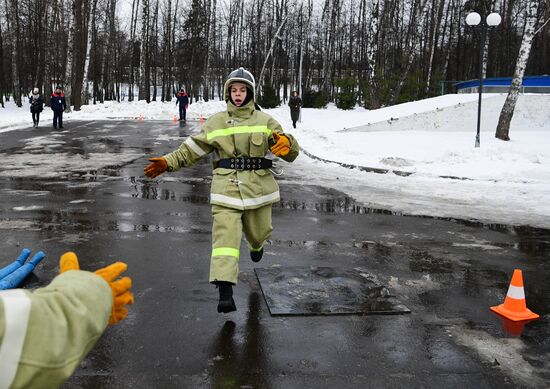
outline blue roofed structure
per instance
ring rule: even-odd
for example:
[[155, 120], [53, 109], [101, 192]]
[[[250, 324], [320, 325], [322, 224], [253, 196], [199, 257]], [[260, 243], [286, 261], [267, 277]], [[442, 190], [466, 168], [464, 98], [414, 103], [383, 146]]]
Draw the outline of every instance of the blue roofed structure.
[[[550, 93], [550, 75], [542, 75], [540, 76], [528, 76], [524, 77], [520, 91], [520, 93]], [[503, 78], [488, 78], [483, 80], [483, 93], [508, 93], [512, 81], [512, 77], [505, 77]], [[455, 83], [457, 93], [478, 93], [479, 83], [479, 79]]]

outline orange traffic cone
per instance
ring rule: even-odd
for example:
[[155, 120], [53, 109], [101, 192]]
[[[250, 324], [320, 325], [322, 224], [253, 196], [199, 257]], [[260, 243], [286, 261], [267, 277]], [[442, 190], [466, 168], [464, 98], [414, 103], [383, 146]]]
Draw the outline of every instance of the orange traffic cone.
[[531, 311], [526, 307], [526, 303], [522, 275], [522, 271], [515, 268], [512, 278], [504, 303], [497, 306], [490, 307], [491, 310], [513, 321], [519, 321], [539, 318], [539, 315]]
[[201, 113], [200, 116], [200, 125], [202, 126], [204, 122], [204, 119]]
[[173, 122], [176, 123], [177, 123], [178, 119], [177, 121], [177, 118], [175, 114], [173, 117]]

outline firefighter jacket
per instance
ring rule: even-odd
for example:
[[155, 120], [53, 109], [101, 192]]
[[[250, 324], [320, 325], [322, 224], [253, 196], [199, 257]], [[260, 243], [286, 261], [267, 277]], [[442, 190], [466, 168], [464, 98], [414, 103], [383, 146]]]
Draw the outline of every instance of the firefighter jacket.
[[111, 288], [101, 277], [87, 271], [67, 271], [54, 279], [48, 286], [32, 292], [20, 289], [0, 291], [0, 388], [57, 388], [68, 378], [91, 349], [107, 327], [113, 303]]
[[228, 101], [226, 111], [216, 114], [207, 120], [203, 126], [200, 134], [188, 137], [177, 150], [164, 156], [168, 164], [168, 171], [175, 171], [183, 167], [191, 166], [207, 154], [214, 152], [214, 167], [211, 188], [211, 203], [235, 209], [255, 209], [271, 203], [277, 203], [280, 199], [278, 186], [270, 170], [266, 169], [252, 170], [238, 170], [216, 167], [216, 160], [237, 157], [264, 158], [275, 143], [273, 133], [282, 134], [288, 137], [291, 144], [290, 152], [285, 156], [280, 158], [288, 162], [294, 161], [299, 154], [299, 147], [295, 138], [288, 134], [284, 134], [283, 130], [279, 123], [267, 114], [255, 109], [254, 100], [238, 108]]

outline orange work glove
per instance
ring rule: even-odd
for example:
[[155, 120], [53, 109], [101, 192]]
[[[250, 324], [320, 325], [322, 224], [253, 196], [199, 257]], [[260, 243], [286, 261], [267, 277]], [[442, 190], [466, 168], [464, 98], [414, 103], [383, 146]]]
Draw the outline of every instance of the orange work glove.
[[[114, 324], [126, 318], [128, 311], [125, 305], [134, 304], [134, 297], [130, 290], [132, 283], [131, 278], [127, 277], [123, 277], [117, 280], [121, 273], [127, 270], [127, 265], [122, 262], [117, 262], [106, 267], [99, 269], [94, 273], [101, 277], [109, 284], [111, 289], [113, 298], [113, 306], [109, 320], [109, 324]], [[72, 252], [67, 252], [61, 256], [60, 263], [60, 274], [70, 270], [80, 270], [79, 263], [76, 254]]]
[[157, 158], [150, 158], [149, 160], [151, 163], [143, 169], [146, 176], [152, 179], [167, 171], [168, 167], [167, 160], [163, 157], [159, 157]]
[[273, 133], [273, 137], [276, 143], [271, 148], [272, 153], [279, 157], [284, 156], [288, 154], [290, 150], [290, 142], [288, 138], [284, 135], [280, 135], [274, 132]]

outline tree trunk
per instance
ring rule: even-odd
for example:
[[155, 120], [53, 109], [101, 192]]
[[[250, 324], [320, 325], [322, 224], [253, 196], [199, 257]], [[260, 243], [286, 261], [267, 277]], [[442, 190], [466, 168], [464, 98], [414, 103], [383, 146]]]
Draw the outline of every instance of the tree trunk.
[[92, 43], [93, 34], [95, 30], [96, 18], [96, 12], [97, 0], [92, 0], [93, 2], [91, 9], [91, 15], [88, 17], [92, 20], [89, 20], [87, 41], [83, 80], [82, 89], [82, 100], [83, 104], [88, 104], [88, 89], [90, 58]]
[[379, 1], [378, 0], [373, 3], [373, 7], [371, 15], [370, 32], [368, 40], [367, 56], [368, 76], [369, 100], [370, 100], [369, 109], [376, 109], [380, 107], [380, 102], [378, 96], [377, 70], [376, 67], [376, 56], [378, 49], [378, 36], [380, 9]]
[[537, 19], [537, 8], [540, 0], [529, 0], [526, 10], [525, 27], [514, 74], [511, 86], [500, 115], [495, 135], [496, 138], [507, 141], [510, 140], [509, 135], [509, 129], [520, 89], [531, 48]]
[[[20, 75], [19, 70], [20, 68], [21, 42], [19, 8], [17, 0], [12, 0], [10, 8], [6, 2], [6, 11], [8, 12], [7, 21], [7, 30], [10, 31], [12, 27], [14, 30], [11, 35], [13, 40], [16, 42], [12, 42], [13, 52], [12, 74], [13, 92], [14, 101], [18, 107], [22, 107], [21, 93], [22, 94]], [[12, 21], [12, 24], [10, 28], [10, 17]]]
[[89, 12], [90, 0], [75, 0], [75, 17], [73, 21], [75, 28], [73, 42], [74, 40], [73, 63], [73, 70], [71, 86], [71, 98], [73, 105], [75, 111], [79, 111], [82, 103], [82, 98], [83, 68], [85, 60], [84, 54], [86, 51], [87, 35], [87, 26], [89, 22]]
[[134, 70], [135, 43], [137, 21], [139, 10], [139, 0], [133, 0], [132, 5], [132, 11], [130, 29], [130, 67], [129, 71], [130, 75], [129, 80], [128, 101], [134, 101], [134, 82], [135, 84], [134, 75], [135, 71]]
[[139, 100], [146, 100], [148, 103], [150, 99], [149, 94], [150, 96], [149, 90], [147, 90], [147, 86], [148, 58], [149, 29], [149, 0], [142, 0], [142, 29], [140, 51], [139, 85]]
[[71, 11], [69, 19], [66, 25], [69, 26], [69, 33], [67, 47], [67, 57], [65, 73], [64, 82], [64, 92], [66, 100], [66, 107], [65, 112], [71, 112], [71, 103], [72, 81], [73, 55], [74, 57], [74, 31], [75, 29], [74, 24], [76, 8], [76, 0], [72, 0], [71, 4]]
[[389, 105], [395, 104], [401, 92], [414, 61], [415, 56], [420, 52], [420, 44], [422, 32], [422, 28], [424, 25], [424, 14], [427, 4], [427, 0], [415, 0], [415, 10], [409, 26], [411, 30], [409, 39], [407, 52], [405, 56], [405, 61], [406, 65], [404, 70], [401, 72], [401, 76], [396, 87], [392, 93], [389, 101]]
[[273, 51], [275, 44], [279, 38], [280, 40], [281, 38], [280, 33], [288, 17], [288, 13], [284, 18], [277, 30], [272, 40], [270, 49], [269, 50], [264, 61], [260, 74], [260, 75], [256, 83], [256, 90], [259, 91], [260, 89], [260, 85], [262, 85], [263, 81], [264, 73], [267, 62]]
[[2, 32], [1, 21], [0, 24], [0, 105], [4, 108], [5, 83], [4, 69], [3, 62], [4, 54], [3, 49], [3, 45]]
[[436, 49], [436, 40], [437, 32], [441, 23], [443, 7], [444, 7], [444, 0], [440, 0], [437, 5], [437, 10], [433, 10], [434, 15], [438, 16], [433, 18], [433, 29], [430, 48], [429, 62], [427, 78], [426, 86], [425, 91], [425, 95], [428, 96], [429, 94], [430, 87], [433, 69], [434, 54]]

